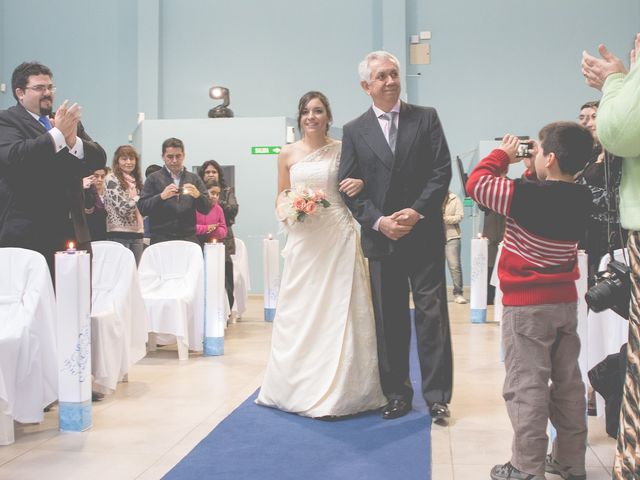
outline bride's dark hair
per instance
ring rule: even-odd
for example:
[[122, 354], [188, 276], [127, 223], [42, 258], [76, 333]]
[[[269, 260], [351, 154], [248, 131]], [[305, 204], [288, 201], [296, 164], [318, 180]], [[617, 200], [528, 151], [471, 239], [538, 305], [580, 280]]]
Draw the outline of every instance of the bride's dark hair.
[[328, 121], [326, 128], [327, 133], [328, 132], [330, 124], [333, 120], [331, 109], [327, 97], [322, 93], [318, 91], [309, 91], [302, 96], [299, 101], [298, 107], [298, 111], [297, 124], [300, 132], [302, 135], [301, 123], [300, 123], [303, 112], [306, 108], [307, 104], [312, 100], [317, 98], [323, 105], [327, 113]]

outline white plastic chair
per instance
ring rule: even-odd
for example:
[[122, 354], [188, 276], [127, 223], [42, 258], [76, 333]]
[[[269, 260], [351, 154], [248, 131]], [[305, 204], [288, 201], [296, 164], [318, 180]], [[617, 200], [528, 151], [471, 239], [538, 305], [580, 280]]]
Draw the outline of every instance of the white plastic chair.
[[55, 298], [50, 275], [44, 256], [36, 252], [17, 248], [0, 248], [0, 333], [0, 445], [6, 445], [14, 442], [13, 420], [24, 423], [40, 423], [44, 420], [43, 409], [58, 398]]
[[92, 243], [93, 256], [92, 261], [92, 302], [91, 313], [92, 373], [94, 377], [94, 389], [106, 393], [113, 393], [118, 381], [122, 381], [128, 373], [130, 367], [146, 355], [146, 349], [148, 318], [142, 297], [134, 255], [129, 249], [116, 242], [101, 241]]
[[204, 310], [204, 266], [202, 250], [197, 244], [185, 241], [170, 241], [152, 245], [144, 251], [139, 267], [139, 272], [142, 294], [149, 317], [149, 350], [155, 350], [156, 334], [170, 334], [175, 336], [180, 360], [188, 360], [188, 350], [203, 351]]
[[248, 295], [251, 287], [250, 282], [250, 276], [249, 263], [247, 249], [243, 241], [236, 237], [235, 239], [236, 249], [236, 253], [231, 256], [234, 269], [234, 304], [231, 309], [234, 317], [238, 318], [242, 316], [246, 310]]

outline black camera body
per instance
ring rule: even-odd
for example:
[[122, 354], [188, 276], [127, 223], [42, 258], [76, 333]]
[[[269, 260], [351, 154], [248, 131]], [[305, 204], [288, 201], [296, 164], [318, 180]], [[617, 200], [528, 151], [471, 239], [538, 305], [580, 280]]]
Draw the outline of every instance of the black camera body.
[[607, 270], [602, 272], [598, 272], [595, 278], [596, 284], [588, 290], [585, 296], [586, 303], [592, 311], [599, 312], [610, 309], [625, 319], [629, 320], [629, 308], [631, 288], [630, 273], [630, 267], [621, 262], [613, 260], [607, 266]]

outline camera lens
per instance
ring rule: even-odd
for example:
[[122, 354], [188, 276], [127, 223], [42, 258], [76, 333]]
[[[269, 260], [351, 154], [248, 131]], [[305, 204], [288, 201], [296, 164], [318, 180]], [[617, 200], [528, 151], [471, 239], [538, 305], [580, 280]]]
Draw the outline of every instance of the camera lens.
[[589, 289], [585, 295], [586, 302], [590, 309], [595, 312], [601, 312], [611, 307], [614, 296], [614, 290], [616, 286], [615, 282], [610, 279], [606, 279]]

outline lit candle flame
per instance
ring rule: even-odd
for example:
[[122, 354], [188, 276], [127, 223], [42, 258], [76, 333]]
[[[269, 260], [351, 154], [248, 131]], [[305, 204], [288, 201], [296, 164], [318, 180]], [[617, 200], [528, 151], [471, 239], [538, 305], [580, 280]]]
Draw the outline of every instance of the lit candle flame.
[[66, 249], [71, 250], [75, 250], [75, 243], [73, 241], [69, 241], [68, 244], [68, 248]]
[[268, 234], [268, 240], [272, 240], [273, 239], [272, 234]]
[[211, 243], [216, 244], [217, 243], [217, 239], [213, 238]]

